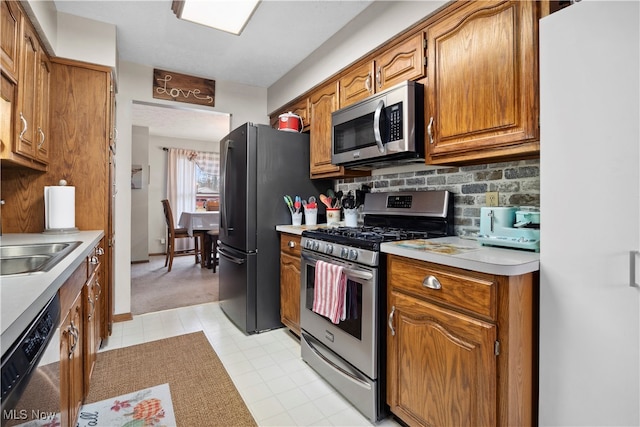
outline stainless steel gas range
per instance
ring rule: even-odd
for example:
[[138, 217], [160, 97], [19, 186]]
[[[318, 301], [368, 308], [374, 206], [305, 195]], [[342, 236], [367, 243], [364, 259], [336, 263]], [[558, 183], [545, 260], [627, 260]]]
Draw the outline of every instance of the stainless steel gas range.
[[[385, 330], [386, 290], [385, 264], [379, 248], [382, 242], [441, 237], [453, 234], [453, 195], [447, 191], [371, 193], [366, 195], [363, 211], [365, 224], [360, 227], [336, 227], [302, 231], [301, 286], [301, 310], [300, 317], [302, 358], [335, 388], [372, 422], [377, 422], [389, 413], [385, 402], [386, 352]], [[316, 266], [321, 264], [323, 272], [327, 265], [340, 267], [339, 272], [346, 277], [343, 318], [336, 323], [314, 311], [314, 298], [318, 298], [316, 290]]]

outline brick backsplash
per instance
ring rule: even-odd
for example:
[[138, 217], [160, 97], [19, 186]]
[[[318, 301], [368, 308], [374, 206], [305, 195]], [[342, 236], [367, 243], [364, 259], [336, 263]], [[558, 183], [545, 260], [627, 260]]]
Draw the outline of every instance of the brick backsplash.
[[540, 161], [530, 160], [444, 168], [385, 174], [366, 177], [335, 180], [336, 191], [341, 190], [346, 193], [350, 190], [360, 189], [363, 184], [371, 187], [371, 192], [430, 190], [448, 190], [454, 194], [454, 225], [456, 235], [470, 237], [478, 233], [480, 222], [480, 208], [485, 206], [485, 193], [489, 191], [499, 191], [499, 206], [532, 206], [539, 207], [540, 199]]

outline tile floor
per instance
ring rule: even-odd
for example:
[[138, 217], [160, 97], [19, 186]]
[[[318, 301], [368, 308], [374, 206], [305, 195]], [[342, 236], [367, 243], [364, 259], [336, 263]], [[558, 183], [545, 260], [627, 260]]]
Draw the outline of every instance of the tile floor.
[[[100, 351], [104, 351], [203, 330], [220, 358], [259, 426], [368, 426], [373, 425], [356, 410], [304, 362], [300, 359], [300, 345], [298, 339], [284, 328], [250, 336], [245, 335], [233, 325], [220, 309], [216, 302], [200, 305], [134, 316], [133, 320], [114, 324], [112, 335]], [[379, 422], [378, 426], [400, 426], [392, 417]]]

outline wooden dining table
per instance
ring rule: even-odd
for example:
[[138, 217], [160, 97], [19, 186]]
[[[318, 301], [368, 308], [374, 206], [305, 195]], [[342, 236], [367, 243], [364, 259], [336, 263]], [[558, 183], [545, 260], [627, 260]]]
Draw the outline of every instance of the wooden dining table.
[[201, 240], [203, 247], [203, 255], [201, 259], [201, 267], [211, 268], [215, 271], [215, 255], [217, 247], [220, 211], [200, 211], [190, 212], [186, 211], [181, 213], [178, 223], [178, 227], [182, 228], [186, 228], [191, 237], [198, 234], [202, 237]]

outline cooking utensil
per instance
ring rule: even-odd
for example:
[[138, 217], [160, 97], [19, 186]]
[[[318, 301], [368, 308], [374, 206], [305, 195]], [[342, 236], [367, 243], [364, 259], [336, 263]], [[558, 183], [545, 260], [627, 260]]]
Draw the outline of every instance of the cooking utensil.
[[354, 196], [350, 190], [349, 192], [342, 200], [342, 206], [346, 209], [352, 209], [356, 208], [356, 200]]
[[331, 198], [328, 197], [321, 193], [319, 197], [321, 202], [328, 208], [332, 208], [331, 202], [332, 202]]
[[343, 193], [342, 191], [337, 191], [339, 192], [335, 193], [335, 198], [334, 207], [336, 208], [340, 208], [341, 206], [342, 201]]
[[294, 208], [295, 208], [296, 213], [300, 212], [300, 209], [302, 205], [300, 196], [295, 196]]
[[310, 196], [307, 203], [307, 207], [310, 209], [318, 208], [317, 207], [316, 199], [314, 196]]
[[285, 202], [291, 213], [292, 214], [294, 213], [293, 206], [293, 202], [290, 196], [286, 195], [284, 196], [283, 197]]

